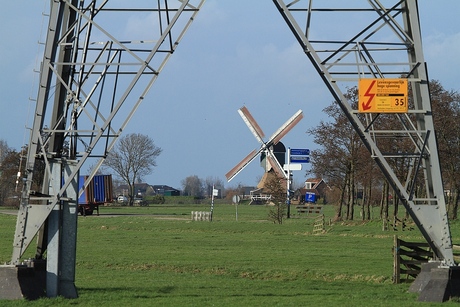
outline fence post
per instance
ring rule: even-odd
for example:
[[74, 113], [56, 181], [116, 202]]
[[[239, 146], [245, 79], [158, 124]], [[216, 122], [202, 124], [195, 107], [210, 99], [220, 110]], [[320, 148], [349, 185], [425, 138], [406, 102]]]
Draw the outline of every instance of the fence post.
[[211, 213], [206, 211], [191, 211], [191, 220], [194, 221], [211, 221]]
[[313, 232], [313, 234], [317, 234], [322, 233], [325, 231], [325, 218], [324, 214], [320, 214], [322, 215], [317, 216], [314, 221]]
[[[434, 258], [433, 253], [430, 249], [428, 243], [424, 242], [407, 242], [397, 238], [397, 236], [394, 236], [394, 277], [394, 283], [400, 283], [403, 281], [409, 281], [409, 276], [413, 278], [417, 277], [421, 270], [421, 266], [425, 263], [429, 262], [429, 260]], [[401, 274], [408, 276], [405, 278], [401, 278]]]
[[393, 277], [393, 281], [395, 284], [399, 284], [400, 282], [400, 242], [396, 235], [394, 237], [394, 252], [393, 250], [394, 258], [394, 266]]

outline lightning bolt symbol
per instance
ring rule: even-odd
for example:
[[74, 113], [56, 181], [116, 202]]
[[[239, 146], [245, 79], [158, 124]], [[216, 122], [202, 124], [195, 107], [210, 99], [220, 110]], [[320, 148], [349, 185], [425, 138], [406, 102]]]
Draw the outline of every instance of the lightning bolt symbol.
[[363, 101], [362, 106], [363, 110], [367, 110], [371, 109], [371, 103], [373, 99], [375, 96], [375, 94], [371, 93], [370, 92], [374, 85], [376, 81], [374, 80], [373, 80], [369, 87], [364, 95], [365, 97], [369, 97], [369, 98], [365, 104]]

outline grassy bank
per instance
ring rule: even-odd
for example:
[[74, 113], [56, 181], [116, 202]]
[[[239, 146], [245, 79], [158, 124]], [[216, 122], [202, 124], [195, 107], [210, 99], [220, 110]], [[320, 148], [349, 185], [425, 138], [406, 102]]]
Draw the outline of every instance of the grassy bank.
[[[393, 236], [397, 234], [409, 241], [423, 241], [418, 230], [400, 232], [382, 231], [382, 223], [378, 221], [326, 224], [326, 234], [312, 235], [313, 219], [295, 216], [280, 225], [267, 221], [268, 208], [264, 206], [249, 206], [215, 205], [213, 222], [190, 222], [190, 211], [209, 210], [209, 204], [197, 205], [170, 205], [143, 207], [103, 207], [100, 216], [79, 217], [76, 284], [80, 297], [74, 300], [58, 299], [41, 299], [33, 302], [17, 301], [0, 301], [1, 306], [66, 306], [70, 305], [91, 306], [235, 306], [243, 305], [258, 306], [339, 306], [412, 306], [416, 305], [417, 295], [406, 292], [410, 284], [392, 285], [392, 252]], [[0, 247], [0, 262], [8, 261], [11, 256], [11, 241], [15, 227], [16, 216], [0, 214], [0, 233], [3, 243]], [[458, 224], [452, 224], [452, 231], [455, 242], [460, 242]], [[327, 221], [333, 217], [333, 207], [328, 207], [325, 211]], [[443, 305], [455, 304], [450, 302]]]

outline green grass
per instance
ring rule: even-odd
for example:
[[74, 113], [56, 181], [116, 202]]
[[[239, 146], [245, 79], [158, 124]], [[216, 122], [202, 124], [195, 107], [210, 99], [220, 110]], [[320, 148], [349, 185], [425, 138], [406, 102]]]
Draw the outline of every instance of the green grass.
[[[80, 296], [76, 299], [44, 299], [28, 302], [24, 300], [0, 302], [0, 306], [154, 306], [307, 306], [416, 306], [417, 294], [407, 292], [409, 284], [394, 285], [391, 280], [393, 261], [392, 252], [393, 238], [395, 234], [409, 241], [423, 241], [418, 230], [401, 232], [383, 231], [381, 221], [327, 224], [327, 233], [313, 236], [313, 219], [294, 216], [280, 225], [267, 221], [268, 208], [264, 206], [238, 206], [238, 221], [236, 221], [236, 207], [231, 205], [215, 205], [213, 222], [190, 222], [190, 211], [209, 210], [209, 204], [199, 205], [170, 205], [143, 207], [102, 207], [100, 216], [79, 217], [76, 284]], [[0, 262], [8, 261], [11, 256], [11, 243], [15, 227], [16, 217], [0, 214], [0, 236], [4, 242], [0, 247]], [[453, 223], [454, 242], [460, 242], [459, 224]], [[328, 207], [325, 211], [327, 221], [334, 216], [333, 207]], [[454, 302], [443, 303], [451, 306]]]

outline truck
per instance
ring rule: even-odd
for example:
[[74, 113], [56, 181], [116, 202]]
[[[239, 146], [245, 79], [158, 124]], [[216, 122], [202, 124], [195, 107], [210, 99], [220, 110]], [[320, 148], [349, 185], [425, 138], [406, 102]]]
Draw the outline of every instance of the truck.
[[[97, 211], [97, 215], [99, 215], [99, 206], [113, 201], [113, 194], [112, 175], [95, 175], [79, 197], [78, 200], [78, 205], [79, 213], [84, 216], [88, 215], [92, 215], [95, 209]], [[82, 175], [79, 178], [79, 191], [81, 191], [88, 176]]]

